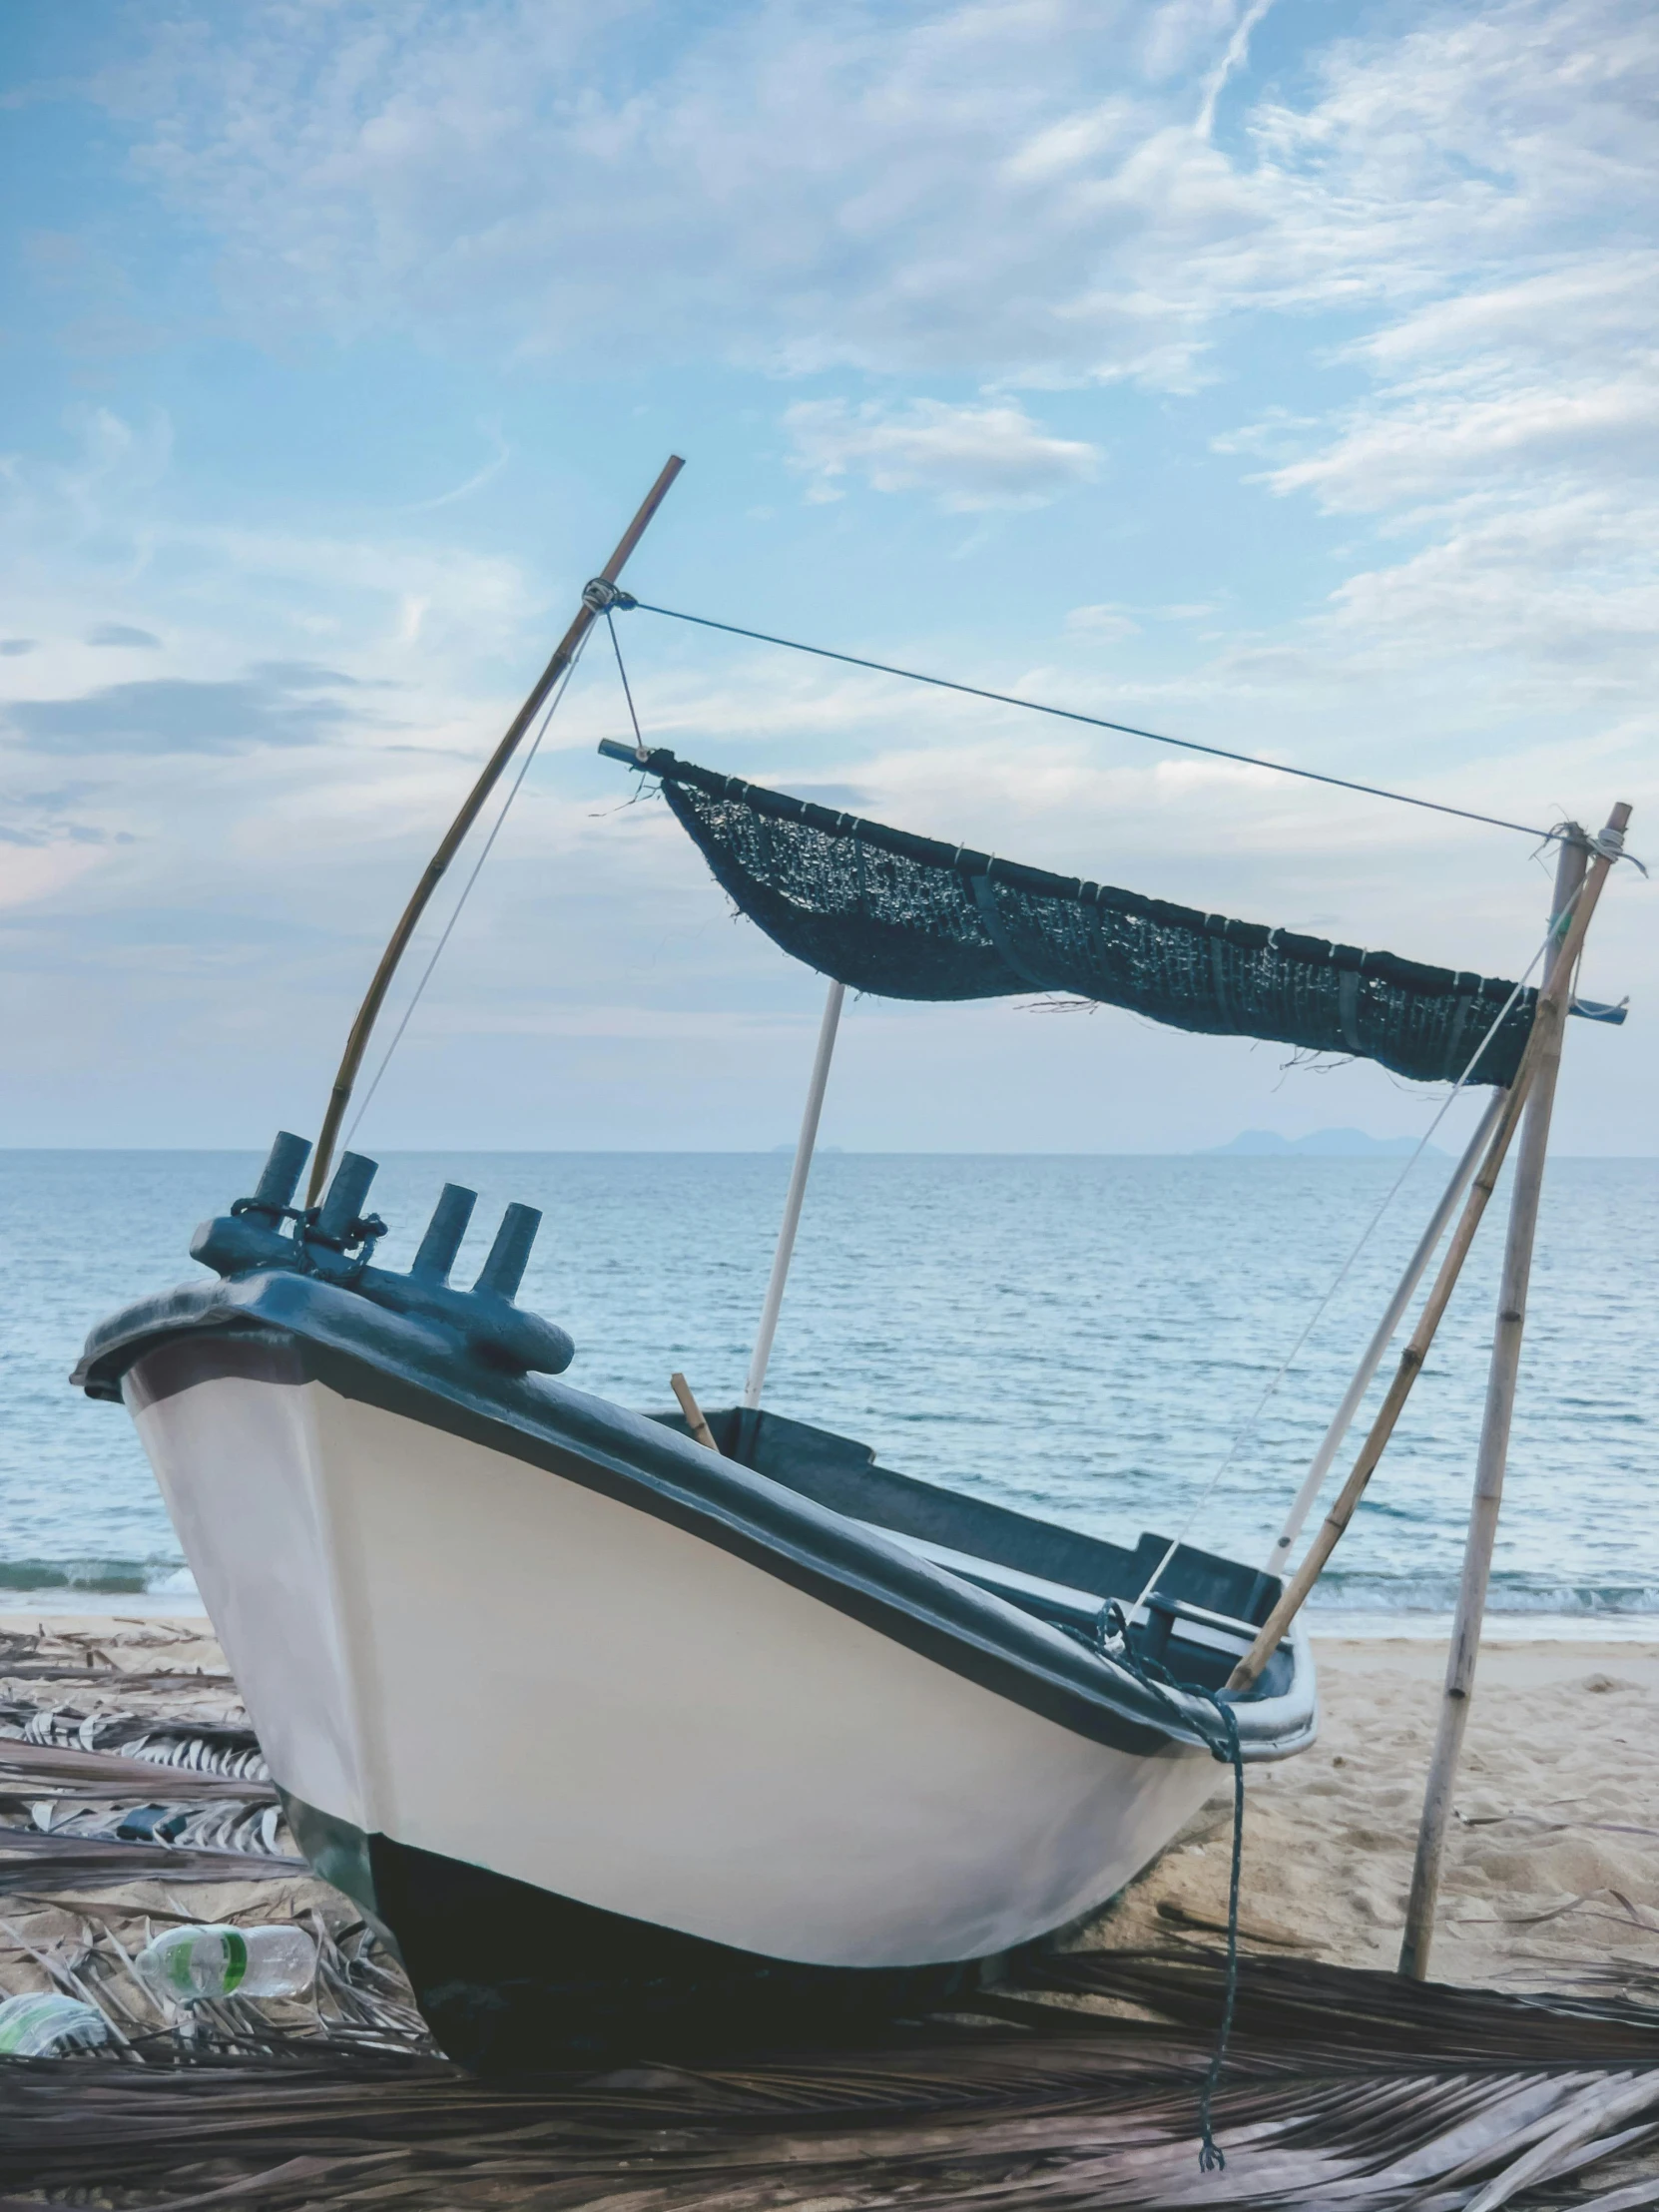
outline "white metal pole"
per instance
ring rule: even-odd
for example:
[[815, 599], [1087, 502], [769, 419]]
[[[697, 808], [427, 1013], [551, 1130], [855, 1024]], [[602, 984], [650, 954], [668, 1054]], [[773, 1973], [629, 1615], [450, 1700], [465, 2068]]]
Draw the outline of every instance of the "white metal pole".
[[1290, 1555], [1373, 1379], [1450, 1219], [1476, 1169], [1504, 1105], [1505, 1092], [1495, 1090], [1418, 1243], [1324, 1437], [1265, 1564], [1267, 1572], [1282, 1576], [1289, 1564]]
[[828, 991], [810, 1084], [779, 1238], [743, 1399], [746, 1407], [759, 1406], [777, 1328], [814, 1151], [845, 988], [839, 981], [832, 981]]
[[[1438, 1728], [1425, 1791], [1398, 1968], [1403, 1976], [1426, 1979], [1445, 1837], [1470, 1704], [1503, 1485], [1524, 1326], [1531, 1261], [1571, 977], [1556, 992], [1549, 989], [1563, 950], [1555, 943], [1546, 967], [1535, 1020], [1547, 1024], [1518, 1148], [1465, 1555], [1443, 1689]], [[1581, 830], [1561, 843], [1551, 918], [1564, 927], [1567, 906], [1582, 894], [1587, 913], [1609, 863], [1598, 853], [1595, 875], [1585, 884], [1590, 845]], [[1602, 848], [1620, 841], [1629, 808], [1616, 807]]]

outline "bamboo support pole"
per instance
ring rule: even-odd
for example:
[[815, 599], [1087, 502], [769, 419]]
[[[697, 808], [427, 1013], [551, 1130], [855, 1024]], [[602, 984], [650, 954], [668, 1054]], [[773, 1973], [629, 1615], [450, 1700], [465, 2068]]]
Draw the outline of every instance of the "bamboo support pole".
[[[1570, 1000], [1570, 979], [1610, 858], [1598, 855], [1589, 879], [1575, 903], [1539, 998], [1528, 1042], [1491, 1133], [1484, 1158], [1412, 1336], [1402, 1352], [1393, 1379], [1351, 1471], [1301, 1564], [1249, 1650], [1235, 1667], [1226, 1687], [1237, 1694], [1254, 1685], [1309, 1595], [1346, 1530], [1393, 1432], [1431, 1345], [1495, 1185], [1551, 1034], [1558, 1060], [1560, 1031]], [[1584, 846], [1575, 840], [1564, 848], [1582, 855]]]
[[694, 1439], [719, 1455], [719, 1446], [698, 1401], [683, 1373], [676, 1371], [670, 1376], [671, 1385]]
[[844, 994], [844, 986], [838, 981], [830, 982], [781, 1229], [743, 1399], [745, 1407], [758, 1408], [774, 1342], [815, 1147], [822, 1110]]
[[1465, 1555], [1447, 1663], [1438, 1728], [1424, 1796], [1399, 1962], [1401, 1975], [1426, 1979], [1446, 1833], [1470, 1705], [1499, 1514], [1524, 1331], [1526, 1303], [1552, 1111], [1573, 974], [1586, 928], [1623, 835], [1631, 809], [1615, 805], [1592, 863], [1583, 837], [1562, 845], [1553, 911], [1560, 917], [1574, 900], [1572, 916], [1541, 991], [1534, 1026], [1538, 1055], [1514, 1179]]
[[1317, 1451], [1264, 1568], [1278, 1577], [1289, 1563], [1290, 1555], [1371, 1383], [1451, 1217], [1484, 1154], [1504, 1104], [1503, 1092], [1492, 1096], [1441, 1195]]
[[[478, 777], [422, 874], [388, 942], [353, 1021], [330, 1095], [312, 1161], [307, 1193], [308, 1206], [318, 1201], [361, 1063], [387, 991], [422, 914], [468, 832], [559, 678], [564, 674], [600, 609], [583, 601], [544, 671]], [[614, 584], [684, 464], [680, 457], [671, 455], [601, 573], [601, 581]]]
[[1489, 1139], [1486, 1154], [1413, 1334], [1403, 1350], [1392, 1381], [1352, 1469], [1308, 1551], [1250, 1649], [1236, 1665], [1226, 1687], [1237, 1693], [1254, 1685], [1305, 1602], [1347, 1528], [1392, 1434], [1422, 1367], [1503, 1164], [1530, 1083], [1530, 1070], [1523, 1060]]

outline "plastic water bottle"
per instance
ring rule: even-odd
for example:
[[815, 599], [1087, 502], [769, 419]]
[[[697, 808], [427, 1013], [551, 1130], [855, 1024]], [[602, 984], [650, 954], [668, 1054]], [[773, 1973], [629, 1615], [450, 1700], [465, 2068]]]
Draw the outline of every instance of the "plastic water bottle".
[[110, 2040], [107, 2021], [94, 2007], [67, 1995], [51, 1992], [33, 1992], [16, 1995], [0, 2003], [0, 2054], [23, 2056], [52, 2056], [71, 2050], [97, 2047]]
[[298, 1995], [308, 1988], [315, 1977], [316, 1944], [302, 1930], [289, 1926], [240, 1928], [229, 1925], [189, 1925], [169, 1930], [140, 1952], [135, 1964], [153, 1993], [185, 2004], [234, 1995], [260, 1998]]

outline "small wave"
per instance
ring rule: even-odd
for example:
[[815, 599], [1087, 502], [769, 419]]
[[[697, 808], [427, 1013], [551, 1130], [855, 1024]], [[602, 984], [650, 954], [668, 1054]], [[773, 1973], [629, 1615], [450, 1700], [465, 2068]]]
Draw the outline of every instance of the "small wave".
[[0, 1559], [0, 1594], [71, 1590], [110, 1595], [190, 1595], [196, 1588], [188, 1570], [177, 1558], [140, 1560], [80, 1558], [68, 1560]]
[[[1649, 1583], [1573, 1583], [1546, 1576], [1494, 1575], [1487, 1597], [1486, 1614], [1584, 1619], [1616, 1619], [1659, 1615], [1659, 1586]], [[1327, 1574], [1310, 1600], [1310, 1611], [1449, 1614], [1455, 1609], [1460, 1577], [1449, 1574], [1402, 1577]]]

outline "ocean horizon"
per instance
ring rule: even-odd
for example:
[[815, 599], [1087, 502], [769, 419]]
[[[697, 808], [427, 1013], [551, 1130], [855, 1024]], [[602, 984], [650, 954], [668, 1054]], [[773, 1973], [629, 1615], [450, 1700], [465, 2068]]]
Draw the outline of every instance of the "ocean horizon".
[[[835, 1152], [817, 1160], [767, 1389], [768, 1406], [872, 1444], [883, 1464], [1105, 1535], [1175, 1534], [1250, 1558], [1267, 1547], [1448, 1169], [1444, 1159], [1418, 1162], [1257, 1425], [1250, 1413], [1404, 1163], [1396, 1157], [1229, 1154]], [[88, 1328], [125, 1302], [194, 1275], [186, 1250], [195, 1223], [251, 1189], [262, 1157], [252, 1150], [0, 1150], [0, 1610], [189, 1610], [199, 1601], [127, 1415], [69, 1389], [67, 1378]], [[1659, 1403], [1659, 1160], [1558, 1157], [1548, 1170], [1490, 1609], [1493, 1634], [1653, 1635], [1659, 1623], [1659, 1579], [1649, 1504]], [[789, 1175], [789, 1152], [386, 1152], [370, 1201], [392, 1226], [377, 1258], [405, 1267], [444, 1179], [476, 1186], [481, 1202], [456, 1278], [477, 1266], [507, 1200], [540, 1206], [546, 1218], [521, 1301], [572, 1330], [578, 1349], [569, 1383], [647, 1409], [667, 1406], [675, 1368], [711, 1407], [740, 1396]], [[1503, 1232], [1493, 1208], [1394, 1443], [1313, 1604], [1316, 1628], [1427, 1635], [1444, 1623], [1457, 1585]], [[1607, 1259], [1585, 1266], [1585, 1221], [1617, 1225]]]

